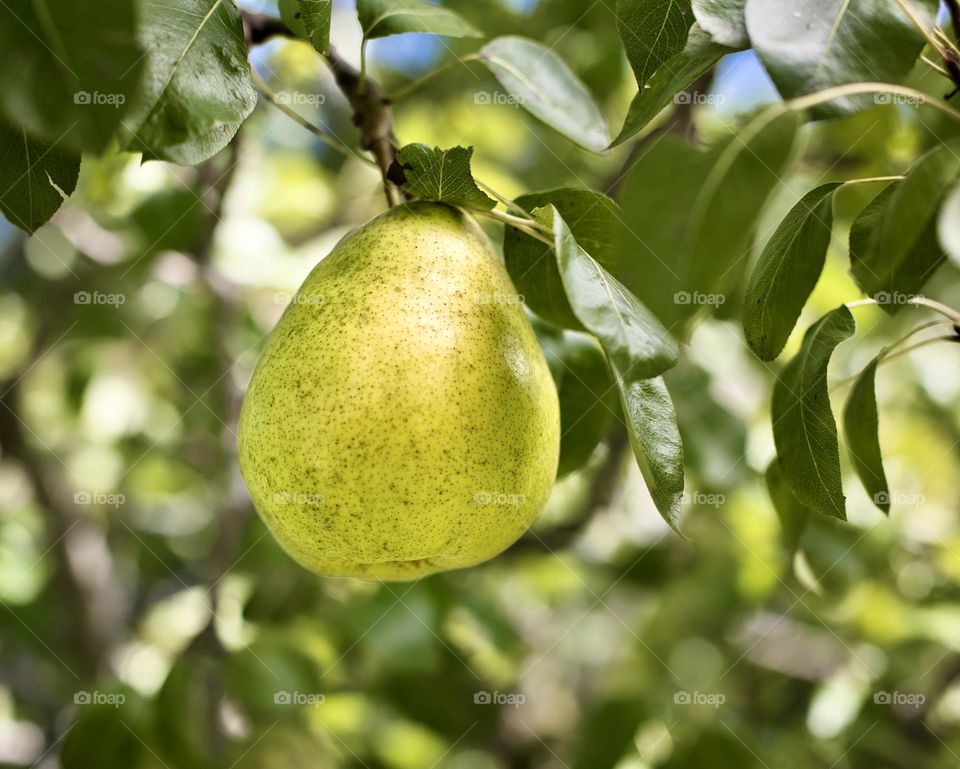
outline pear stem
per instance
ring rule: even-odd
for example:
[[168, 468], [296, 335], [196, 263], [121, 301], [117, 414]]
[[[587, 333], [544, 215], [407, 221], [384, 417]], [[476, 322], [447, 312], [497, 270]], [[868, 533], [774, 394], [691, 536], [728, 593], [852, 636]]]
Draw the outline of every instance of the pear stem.
[[555, 245], [548, 232], [540, 223], [532, 219], [528, 219], [495, 209], [490, 210], [478, 211], [476, 213], [498, 221], [513, 227], [536, 239], [541, 241], [551, 246]]

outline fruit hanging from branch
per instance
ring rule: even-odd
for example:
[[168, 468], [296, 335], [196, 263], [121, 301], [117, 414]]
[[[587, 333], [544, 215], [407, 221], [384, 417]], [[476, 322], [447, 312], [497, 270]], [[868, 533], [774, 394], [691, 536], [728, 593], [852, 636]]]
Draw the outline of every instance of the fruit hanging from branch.
[[558, 399], [548, 366], [504, 267], [471, 215], [444, 204], [420, 202], [394, 207], [347, 235], [308, 277], [270, 337], [249, 387], [241, 414], [238, 438], [239, 462], [256, 508], [280, 544], [300, 563], [316, 573], [386, 580], [404, 580], [479, 563], [501, 552], [525, 532], [547, 501], [556, 475], [560, 437]]

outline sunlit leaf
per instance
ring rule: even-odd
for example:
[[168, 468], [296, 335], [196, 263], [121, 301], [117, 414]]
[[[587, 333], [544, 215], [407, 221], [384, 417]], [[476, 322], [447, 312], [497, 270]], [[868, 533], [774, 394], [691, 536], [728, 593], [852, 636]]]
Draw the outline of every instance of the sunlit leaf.
[[774, 387], [772, 413], [773, 430], [778, 457], [787, 485], [802, 504], [821, 513], [846, 520], [845, 501], [842, 485], [836, 423], [831, 409], [827, 381], [827, 368], [833, 352], [839, 343], [853, 335], [855, 328], [853, 316], [845, 306], [841, 306], [823, 317], [809, 328], [797, 355], [784, 369]]
[[809, 511], [794, 495], [785, 481], [781, 467], [777, 459], [774, 459], [768, 467], [765, 474], [766, 486], [782, 529], [789, 556], [793, 555], [799, 546], [800, 540], [806, 527], [809, 515]]
[[599, 339], [612, 365], [617, 367], [622, 378], [631, 381], [636, 378], [646, 379], [657, 376], [676, 364], [679, 350], [674, 339], [641, 302], [577, 244], [569, 228], [554, 207], [539, 210], [539, 218], [553, 231], [557, 261], [564, 288], [572, 310], [582, 325]]
[[855, 220], [850, 233], [850, 255], [853, 274], [862, 290], [877, 301], [888, 313], [894, 313], [903, 307], [907, 298], [919, 292], [944, 259], [944, 253], [937, 237], [937, 215], [941, 203], [960, 173], [960, 144], [950, 143], [931, 150], [913, 165], [903, 181], [895, 182], [882, 191]]
[[[623, 216], [618, 205], [604, 194], [584, 188], [561, 188], [521, 196], [514, 202], [523, 210], [528, 212], [548, 204], [554, 205], [570, 229], [578, 244], [604, 267], [616, 276], [620, 272], [623, 255], [621, 225]], [[551, 247], [513, 227], [507, 227], [504, 238], [504, 254], [506, 266], [515, 285], [529, 307], [541, 317], [558, 326], [582, 330], [582, 326], [570, 308]]]
[[747, 35], [745, 16], [745, 10], [746, 0], [692, 0], [693, 13], [702, 29], [707, 33], [713, 41], [721, 45], [736, 48], [749, 47], [749, 39]]
[[832, 235], [832, 195], [841, 183], [828, 183], [808, 192], [789, 212], [765, 246], [749, 279], [744, 301], [743, 322], [746, 339], [753, 352], [763, 360], [773, 360], [783, 348], [808, 298], [821, 274]]
[[[896, 2], [877, 0], [799, 0], [747, 0], [745, 14], [749, 38], [781, 94], [787, 98], [815, 92], [837, 85], [862, 81], [899, 83], [907, 76], [923, 48], [924, 39]], [[849, 113], [876, 103], [873, 97], [854, 96], [835, 100], [817, 109], [820, 116]], [[936, 0], [910, 0], [911, 5], [929, 29], [933, 27], [938, 4]]]
[[473, 148], [455, 147], [446, 150], [421, 144], [410, 144], [402, 148], [397, 154], [394, 168], [391, 172], [408, 190], [421, 198], [471, 208], [486, 210], [493, 208], [496, 202], [481, 191], [472, 176], [470, 166]]
[[629, 431], [631, 445], [651, 496], [663, 518], [673, 528], [677, 528], [684, 485], [683, 462], [683, 447], [674, 406], [662, 378], [640, 379], [625, 377], [613, 363], [612, 369], [620, 394], [624, 415]]
[[[466, 21], [455, 12], [440, 6], [418, 0], [357, 0], [357, 11], [364, 37], [370, 39], [405, 33], [427, 33], [457, 37], [480, 37], [484, 34]], [[304, 20], [306, 25], [307, 19], [305, 15]]]
[[690, 97], [684, 92], [691, 84], [715, 65], [721, 57], [735, 50], [713, 42], [699, 27], [694, 26], [684, 49], [665, 63], [640, 90], [632, 101], [621, 131], [610, 145], [616, 147], [645, 128], [660, 112], [671, 104], [680, 104]]
[[890, 505], [889, 490], [883, 466], [879, 438], [879, 430], [875, 383], [878, 360], [874, 360], [864, 368], [854, 384], [846, 404], [843, 417], [844, 431], [851, 459], [858, 476], [875, 505], [885, 513], [889, 513]]
[[332, 0], [297, 0], [300, 11], [300, 17], [305, 29], [308, 38], [315, 49], [321, 53], [326, 53], [329, 49], [329, 44], [331, 20]]
[[172, 0], [163, 4], [143, 1], [141, 5], [141, 40], [147, 52], [144, 90], [124, 120], [126, 150], [143, 153], [144, 159], [157, 159], [185, 165], [197, 164], [211, 157], [228, 144], [243, 121], [253, 109], [257, 99], [250, 75], [246, 48], [239, 14], [233, 4], [215, 0]]
[[63, 203], [61, 192], [67, 196], [73, 192], [78, 178], [80, 163], [79, 154], [37, 140], [29, 136], [23, 128], [0, 119], [0, 210], [11, 223], [28, 233], [32, 232], [49, 219]]
[[559, 57], [549, 48], [535, 41], [519, 37], [498, 37], [480, 49], [480, 59], [520, 106], [577, 144], [593, 151], [603, 150], [608, 144], [607, 126], [598, 106], [585, 86]]
[[620, 38], [636, 78], [638, 86], [642, 89], [650, 78], [661, 66], [684, 48], [689, 30], [694, 20], [689, 0], [617, 0], [615, 11]]

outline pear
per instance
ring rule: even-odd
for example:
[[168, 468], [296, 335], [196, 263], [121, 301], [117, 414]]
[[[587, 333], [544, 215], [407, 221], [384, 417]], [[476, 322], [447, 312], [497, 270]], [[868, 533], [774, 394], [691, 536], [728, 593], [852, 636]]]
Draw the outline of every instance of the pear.
[[504, 266], [471, 215], [442, 204], [418, 202], [392, 208], [347, 235], [311, 272], [273, 331], [253, 375], [241, 411], [238, 436], [239, 464], [256, 509], [282, 547], [305, 568], [320, 574], [382, 580], [408, 580], [485, 561], [507, 548], [531, 525], [548, 498], [556, 476], [560, 439], [558, 398], [549, 369]]

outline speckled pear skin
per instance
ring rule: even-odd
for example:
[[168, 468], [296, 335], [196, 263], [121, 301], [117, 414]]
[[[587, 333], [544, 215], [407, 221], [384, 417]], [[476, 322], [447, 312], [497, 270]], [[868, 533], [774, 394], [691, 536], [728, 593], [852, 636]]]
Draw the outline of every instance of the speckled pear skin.
[[557, 394], [548, 367], [507, 274], [481, 229], [468, 214], [441, 204], [413, 203], [392, 208], [347, 235], [307, 278], [273, 332], [252, 377], [241, 412], [238, 435], [239, 464], [256, 509], [282, 547], [305, 568], [320, 574], [382, 580], [407, 580], [480, 563], [503, 551], [531, 525], [549, 496], [558, 467], [560, 418]]

